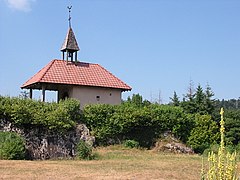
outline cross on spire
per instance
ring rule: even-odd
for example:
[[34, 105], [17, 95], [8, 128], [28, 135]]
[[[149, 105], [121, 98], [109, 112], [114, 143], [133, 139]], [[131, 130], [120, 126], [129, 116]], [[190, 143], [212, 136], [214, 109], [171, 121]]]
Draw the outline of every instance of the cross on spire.
[[68, 17], [69, 24], [69, 28], [71, 28], [71, 12], [72, 6], [67, 6], [67, 7], [69, 11], [69, 19]]

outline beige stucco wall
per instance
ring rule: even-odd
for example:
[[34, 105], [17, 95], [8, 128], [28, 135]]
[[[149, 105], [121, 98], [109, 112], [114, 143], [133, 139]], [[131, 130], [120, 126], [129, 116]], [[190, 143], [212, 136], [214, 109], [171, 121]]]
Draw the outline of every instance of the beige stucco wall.
[[112, 105], [120, 104], [121, 102], [121, 90], [119, 89], [102, 88], [96, 87], [86, 87], [78, 86], [74, 86], [70, 88], [63, 89], [60, 91], [59, 92], [59, 96], [62, 97], [62, 95], [66, 90], [68, 92], [69, 98], [72, 98], [80, 100], [81, 108], [82, 110], [84, 106], [88, 104], [98, 104], [96, 103], [103, 104], [114, 104]]

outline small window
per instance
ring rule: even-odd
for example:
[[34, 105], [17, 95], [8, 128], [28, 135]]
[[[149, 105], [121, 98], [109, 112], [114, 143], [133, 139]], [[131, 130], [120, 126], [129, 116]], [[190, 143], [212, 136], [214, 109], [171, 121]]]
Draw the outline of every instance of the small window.
[[97, 101], [100, 101], [100, 96], [96, 96]]

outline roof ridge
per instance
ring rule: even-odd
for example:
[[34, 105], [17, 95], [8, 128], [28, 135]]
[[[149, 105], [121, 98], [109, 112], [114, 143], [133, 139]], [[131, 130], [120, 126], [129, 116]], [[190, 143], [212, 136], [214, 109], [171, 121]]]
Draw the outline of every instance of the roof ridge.
[[130, 88], [131, 90], [132, 88], [131, 87], [127, 85], [127, 84], [117, 77], [112, 73], [106, 69], [102, 66], [98, 64], [95, 65], [97, 65], [107, 72], [108, 73], [114, 77], [121, 82], [126, 86]]
[[[78, 60], [78, 63], [84, 63], [97, 65], [99, 64], [97, 63], [88, 62], [84, 61]], [[65, 60], [59, 59], [53, 59], [57, 61], [62, 61], [67, 62]], [[69, 62], [71, 62], [70, 60]], [[75, 63], [75, 62], [74, 61], [74, 63]]]

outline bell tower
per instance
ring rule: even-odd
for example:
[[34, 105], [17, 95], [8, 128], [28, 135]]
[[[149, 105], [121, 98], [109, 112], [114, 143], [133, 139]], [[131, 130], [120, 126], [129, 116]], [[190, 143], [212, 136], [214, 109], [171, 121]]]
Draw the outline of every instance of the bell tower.
[[71, 10], [72, 6], [68, 6], [69, 14], [69, 19], [68, 17], [69, 24], [69, 28], [66, 37], [60, 50], [61, 50], [63, 59], [64, 61], [66, 58], [67, 62], [69, 60], [73, 62], [73, 61], [77, 62], [77, 52], [81, 49], [78, 46], [78, 44], [73, 31], [71, 27]]

